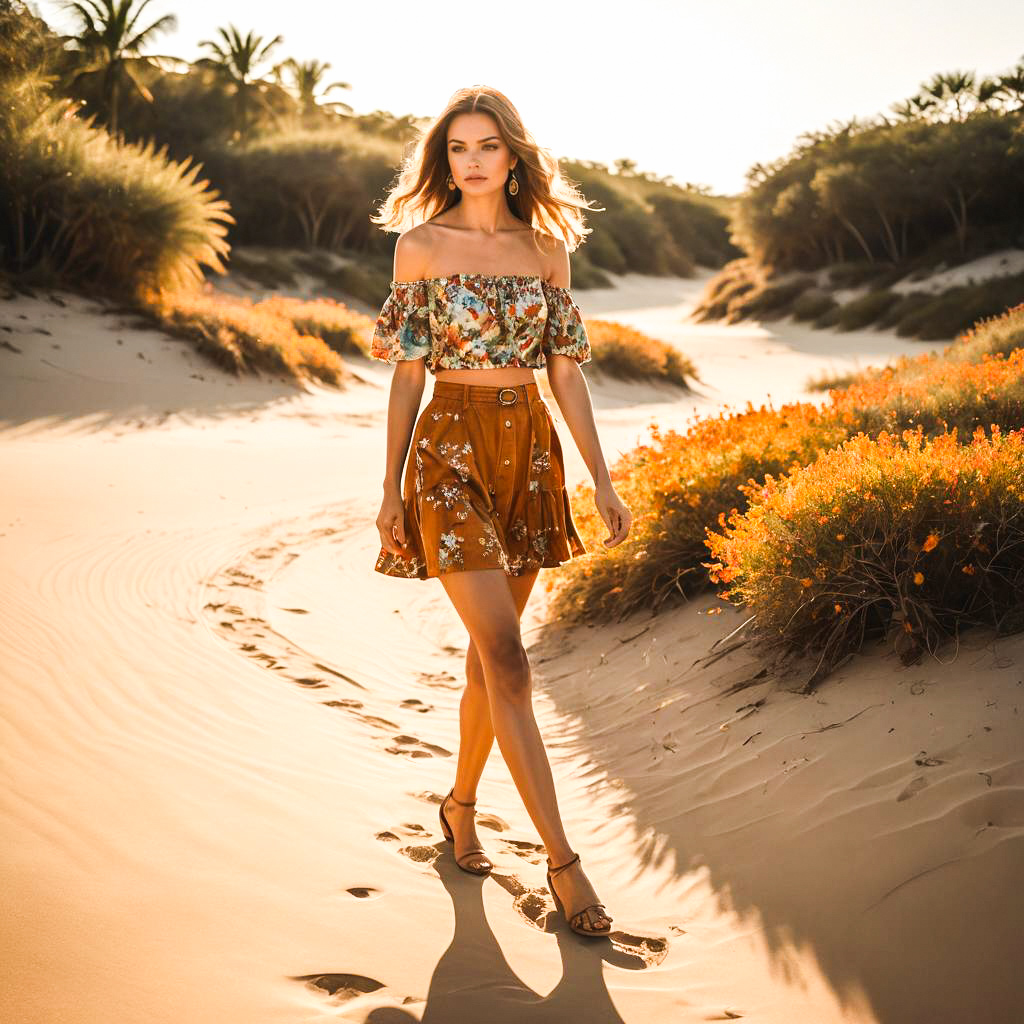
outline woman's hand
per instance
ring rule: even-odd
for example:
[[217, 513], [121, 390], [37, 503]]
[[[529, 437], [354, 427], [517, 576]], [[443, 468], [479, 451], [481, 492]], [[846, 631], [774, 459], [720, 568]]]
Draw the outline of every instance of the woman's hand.
[[614, 547], [623, 541], [628, 535], [632, 519], [631, 513], [618, 496], [611, 483], [607, 481], [597, 486], [595, 490], [595, 504], [598, 511], [609, 530], [609, 537], [602, 539], [602, 543], [608, 548]]
[[404, 549], [406, 542], [404, 505], [401, 493], [393, 488], [385, 490], [376, 524], [380, 534], [382, 547], [389, 553], [401, 556], [405, 555]]

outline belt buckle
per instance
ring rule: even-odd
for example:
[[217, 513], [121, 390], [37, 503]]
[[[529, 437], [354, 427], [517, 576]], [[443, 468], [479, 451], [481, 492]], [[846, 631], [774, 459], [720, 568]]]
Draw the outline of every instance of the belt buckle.
[[[498, 402], [503, 405], [513, 405], [518, 399], [518, 393], [515, 388], [503, 388], [499, 390], [497, 397]], [[512, 392], [512, 401], [507, 401], [503, 400], [502, 395], [506, 390]]]

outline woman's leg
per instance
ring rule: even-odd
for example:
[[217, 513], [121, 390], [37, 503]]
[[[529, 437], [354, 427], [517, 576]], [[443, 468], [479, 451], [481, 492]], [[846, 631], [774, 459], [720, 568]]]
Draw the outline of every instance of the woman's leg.
[[[474, 642], [470, 637], [466, 658], [466, 673], [467, 683], [460, 704], [460, 739], [454, 793], [455, 800], [470, 802], [476, 799], [477, 787], [493, 744], [495, 736], [492, 724], [483, 667]], [[464, 849], [481, 846], [475, 829], [473, 808], [463, 807], [450, 800], [443, 810], [456, 838], [455, 857], [460, 858]], [[517, 616], [521, 617], [538, 574], [536, 570], [519, 576], [509, 576], [508, 582], [516, 606]], [[482, 860], [478, 859], [470, 863], [480, 864]]]
[[[477, 651], [483, 673], [493, 732], [524, 804], [546, 848], [552, 864], [563, 864], [573, 854], [559, 815], [551, 770], [533, 711], [531, 671], [520, 633], [520, 614], [509, 578], [501, 568], [452, 572], [439, 576]], [[555, 881], [570, 917], [575, 908], [599, 902], [582, 869], [577, 866], [559, 874]], [[611, 917], [595, 909], [584, 914], [584, 925], [601, 930]]]

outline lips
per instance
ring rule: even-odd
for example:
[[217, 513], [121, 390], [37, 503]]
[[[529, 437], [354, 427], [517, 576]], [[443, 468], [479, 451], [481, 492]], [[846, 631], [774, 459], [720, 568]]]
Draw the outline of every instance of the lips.
[[482, 180], [487, 180], [482, 176], [467, 176], [465, 180], [469, 181]]

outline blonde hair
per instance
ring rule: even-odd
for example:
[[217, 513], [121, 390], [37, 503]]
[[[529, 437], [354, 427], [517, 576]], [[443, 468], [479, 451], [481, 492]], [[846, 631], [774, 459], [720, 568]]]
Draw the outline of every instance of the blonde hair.
[[500, 91], [482, 84], [455, 91], [440, 115], [422, 132], [413, 149], [404, 159], [395, 184], [371, 220], [385, 231], [402, 232], [445, 211], [458, 202], [462, 190], [448, 188], [447, 130], [450, 123], [460, 113], [484, 112], [492, 116], [504, 141], [518, 158], [514, 172], [520, 188], [515, 196], [505, 193], [510, 212], [534, 228], [563, 239], [569, 252], [573, 252], [592, 229], [584, 226], [583, 210], [603, 211], [602, 207], [591, 207], [573, 183], [563, 176], [556, 159], [549, 150], [540, 146], [524, 125], [516, 108]]

